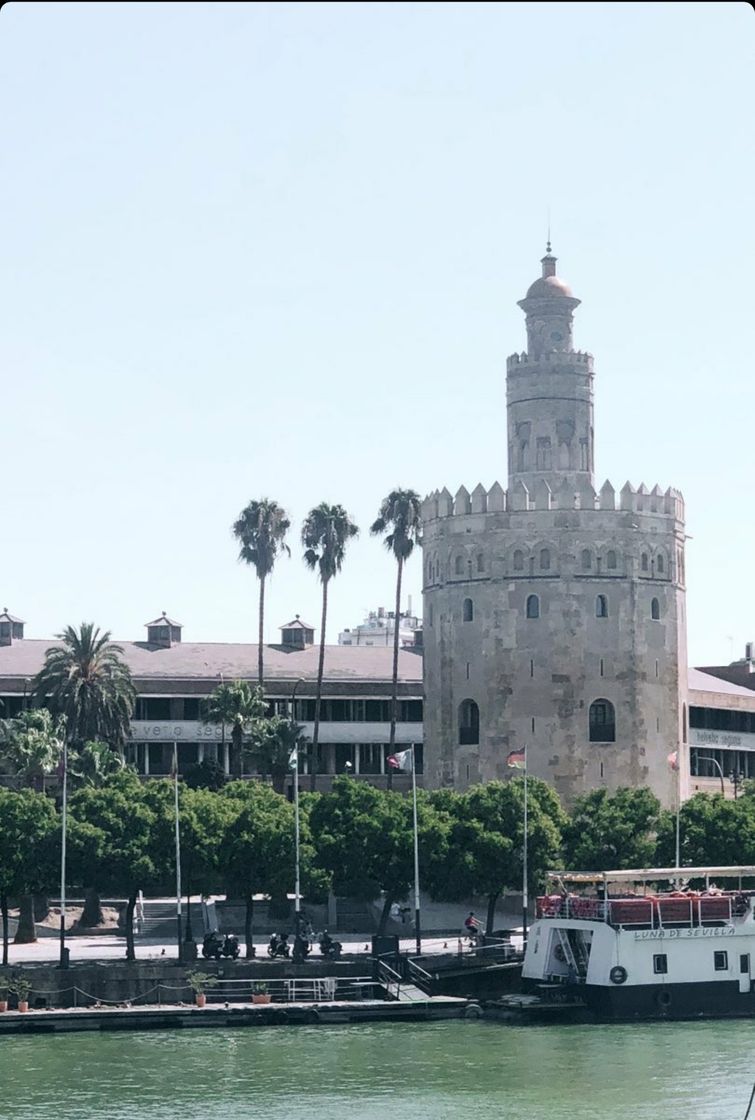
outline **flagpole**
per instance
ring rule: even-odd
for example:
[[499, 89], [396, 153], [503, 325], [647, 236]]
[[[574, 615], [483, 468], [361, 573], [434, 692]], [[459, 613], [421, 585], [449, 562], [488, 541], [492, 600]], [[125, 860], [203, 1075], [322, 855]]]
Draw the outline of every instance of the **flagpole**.
[[416, 765], [415, 760], [416, 751], [413, 745], [411, 749], [412, 759], [412, 778], [413, 812], [414, 854], [415, 900], [415, 922], [416, 950], [417, 956], [421, 955], [421, 926], [420, 903], [419, 870], [418, 828], [417, 811]]
[[62, 763], [63, 761], [62, 788], [62, 822], [61, 866], [60, 917], [60, 955], [59, 966], [62, 970], [68, 966], [68, 953], [65, 944], [66, 896], [66, 855], [67, 833], [67, 738], [64, 737]]
[[527, 747], [525, 743], [524, 752], [524, 820], [523, 843], [523, 946], [526, 945], [528, 930], [528, 779], [527, 756]]
[[183, 960], [182, 930], [182, 907], [181, 874], [180, 836], [179, 815], [179, 796], [178, 773], [177, 744], [174, 742], [174, 758], [173, 763], [174, 783], [175, 821], [175, 848], [176, 870], [176, 910], [178, 958], [179, 962]]
[[[294, 761], [293, 770], [295, 822], [295, 934], [293, 955], [295, 960], [302, 960], [304, 955], [303, 950], [301, 926], [300, 844], [299, 776], [298, 745], [297, 740], [292, 752], [292, 757]], [[290, 725], [292, 730], [296, 727], [295, 714], [295, 703], [296, 691], [300, 683], [304, 683], [304, 679], [300, 678], [294, 685], [292, 692], [290, 707]]]

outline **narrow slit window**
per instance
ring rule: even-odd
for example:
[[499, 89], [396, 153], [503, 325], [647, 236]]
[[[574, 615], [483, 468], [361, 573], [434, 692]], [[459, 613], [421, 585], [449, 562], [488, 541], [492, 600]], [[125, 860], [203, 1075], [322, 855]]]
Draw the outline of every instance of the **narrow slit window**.
[[540, 603], [537, 595], [531, 595], [527, 597], [526, 606], [526, 617], [529, 619], [538, 619], [540, 616]]
[[606, 596], [601, 594], [596, 597], [596, 617], [601, 618], [608, 618], [608, 601]]

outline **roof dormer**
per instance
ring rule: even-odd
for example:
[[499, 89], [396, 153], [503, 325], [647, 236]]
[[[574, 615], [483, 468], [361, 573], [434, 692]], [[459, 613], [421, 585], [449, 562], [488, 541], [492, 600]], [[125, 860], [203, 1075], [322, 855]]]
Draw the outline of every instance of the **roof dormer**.
[[24, 638], [24, 621], [10, 614], [6, 606], [0, 614], [0, 646], [10, 646], [14, 640], [20, 640]]
[[169, 649], [173, 644], [179, 644], [181, 640], [182, 624], [169, 618], [164, 611], [161, 617], [145, 624], [147, 628], [149, 644]]
[[281, 627], [281, 641], [283, 645], [294, 648], [303, 648], [314, 644], [314, 628], [305, 623], [300, 620], [300, 616], [296, 615], [295, 620]]

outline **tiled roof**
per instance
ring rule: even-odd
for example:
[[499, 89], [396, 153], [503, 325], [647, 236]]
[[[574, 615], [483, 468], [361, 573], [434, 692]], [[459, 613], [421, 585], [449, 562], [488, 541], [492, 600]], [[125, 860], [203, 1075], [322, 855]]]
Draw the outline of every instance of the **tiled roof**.
[[23, 624], [23, 620], [12, 615], [8, 612], [7, 608], [4, 608], [2, 613], [0, 613], [0, 620], [9, 622], [14, 623]]
[[313, 631], [314, 627], [300, 620], [298, 617], [293, 621], [278, 628], [282, 630], [289, 629], [301, 629]]
[[[257, 645], [237, 643], [177, 643], [169, 648], [161, 648], [146, 642], [118, 642], [134, 679], [210, 680], [222, 676], [228, 679], [257, 679]], [[392, 677], [392, 647], [348, 647], [330, 645], [325, 647], [324, 680], [329, 681], [390, 681]], [[265, 646], [264, 665], [267, 680], [315, 680], [317, 676], [319, 646], [299, 648], [271, 645]], [[32, 678], [42, 667], [46, 650], [61, 643], [49, 640], [24, 639], [0, 648], [0, 678]], [[404, 650], [399, 652], [399, 681], [422, 686], [422, 657], [415, 653]]]

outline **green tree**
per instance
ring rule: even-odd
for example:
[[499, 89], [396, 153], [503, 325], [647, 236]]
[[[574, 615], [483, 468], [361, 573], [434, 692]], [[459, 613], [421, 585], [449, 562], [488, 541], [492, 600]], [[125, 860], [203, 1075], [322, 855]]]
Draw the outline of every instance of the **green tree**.
[[[221, 866], [221, 847], [230, 812], [228, 801], [216, 793], [203, 788], [193, 789], [179, 781], [179, 822], [182, 889], [186, 897], [185, 941], [192, 940], [191, 901], [193, 895], [207, 896], [217, 889], [224, 878]], [[172, 889], [175, 881], [175, 789], [173, 780], [163, 779], [147, 783], [144, 788], [144, 800], [154, 815], [155, 842], [159, 849], [169, 854], [162, 869], [163, 889]]]
[[[223, 865], [228, 878], [244, 899], [246, 957], [251, 959], [253, 944], [253, 902], [255, 894], [284, 895], [294, 882], [295, 855], [295, 840], [293, 806], [268, 786], [255, 782], [227, 784], [221, 795], [231, 807], [222, 841]], [[311, 863], [311, 846], [304, 828], [300, 856], [303, 872]]]
[[[735, 800], [727, 800], [720, 794], [697, 793], [682, 805], [680, 815], [680, 861], [682, 866], [730, 866], [755, 864], [755, 799], [747, 796]], [[659, 866], [673, 866], [675, 857], [675, 813], [664, 811], [662, 815], [658, 831], [656, 860]]]
[[656, 835], [660, 820], [660, 803], [651, 791], [645, 788], [620, 788], [611, 793], [604, 789], [596, 789], [576, 799], [564, 830], [563, 843], [565, 864], [569, 870], [599, 871], [650, 867], [655, 861]]
[[286, 512], [275, 501], [264, 499], [250, 501], [233, 525], [233, 533], [239, 543], [239, 560], [255, 568], [259, 583], [258, 676], [259, 687], [263, 688], [264, 676], [263, 642], [264, 624], [265, 588], [267, 578], [271, 575], [278, 556], [283, 552], [290, 554], [290, 548], [283, 542], [290, 526]]
[[[12, 791], [0, 787], [0, 914], [2, 918], [2, 964], [8, 965], [8, 914], [9, 896], [14, 895], [30, 900], [32, 893], [48, 887], [54, 875], [54, 855], [59, 846], [60, 825], [53, 802], [43, 794], [30, 790]], [[22, 912], [16, 937], [16, 943], [25, 943], [36, 940], [32, 908], [29, 904]]]
[[204, 723], [231, 727], [231, 776], [240, 779], [242, 775], [243, 745], [245, 736], [249, 734], [254, 724], [266, 717], [267, 708], [261, 689], [253, 687], [245, 681], [233, 681], [219, 685], [205, 701], [202, 717]]
[[316, 790], [317, 759], [324, 664], [329, 583], [342, 569], [347, 543], [360, 532], [342, 506], [322, 503], [310, 511], [303, 525], [301, 534], [305, 563], [312, 571], [317, 571], [322, 587], [322, 608], [314, 725], [311, 748], [311, 790]]
[[[421, 528], [421, 499], [415, 490], [392, 490], [382, 502], [378, 517], [369, 529], [372, 535], [385, 535], [384, 544], [396, 561], [397, 565], [394, 623], [391, 714], [389, 753], [394, 754], [398, 703], [397, 699], [402, 580], [404, 565], [411, 555], [419, 539]], [[388, 776], [389, 789], [392, 784], [393, 771], [389, 767]]]
[[[518, 778], [504, 782], [490, 782], [473, 788], [451, 799], [445, 790], [432, 794], [436, 810], [445, 812], [451, 820], [445, 859], [431, 861], [430, 870], [434, 892], [451, 899], [461, 899], [473, 894], [487, 897], [486, 933], [491, 934], [494, 926], [496, 905], [504, 889], [521, 889], [523, 881], [524, 815], [524, 779]], [[528, 776], [528, 887], [539, 885], [546, 870], [558, 863], [564, 815], [556, 794], [545, 782]]]
[[45, 655], [45, 664], [34, 679], [32, 690], [37, 704], [48, 708], [54, 716], [65, 716], [67, 738], [71, 744], [80, 745], [88, 741], [104, 741], [114, 750], [121, 751], [130, 733], [130, 722], [136, 698], [135, 688], [121, 648], [110, 641], [110, 631], [103, 633], [93, 623], [82, 623], [78, 631], [69, 625], [58, 636], [62, 645], [49, 648]]
[[[311, 810], [310, 825], [320, 866], [331, 876], [336, 893], [371, 901], [384, 891], [383, 903], [378, 932], [382, 936], [393, 902], [407, 897], [414, 880], [412, 800], [400, 794], [379, 789], [344, 775], [334, 780], [331, 792], [320, 797]], [[421, 796], [418, 801], [418, 828], [421, 870], [428, 865], [431, 854], [442, 844], [442, 826], [429, 799]]]
[[161, 884], [165, 867], [170, 866], [172, 855], [161, 834], [154, 810], [146, 803], [144, 786], [131, 770], [124, 770], [111, 778], [106, 786], [99, 788], [90, 787], [79, 790], [70, 798], [68, 842], [70, 881], [80, 884], [93, 884], [98, 890], [126, 894], [125, 928], [128, 960], [135, 960], [133, 932], [133, 916], [139, 890], [149, 890]]

